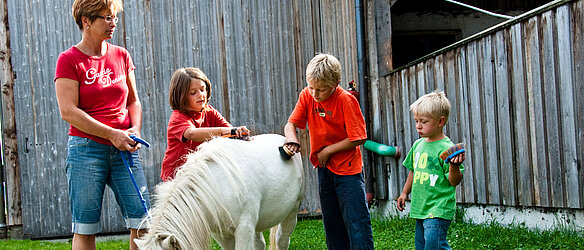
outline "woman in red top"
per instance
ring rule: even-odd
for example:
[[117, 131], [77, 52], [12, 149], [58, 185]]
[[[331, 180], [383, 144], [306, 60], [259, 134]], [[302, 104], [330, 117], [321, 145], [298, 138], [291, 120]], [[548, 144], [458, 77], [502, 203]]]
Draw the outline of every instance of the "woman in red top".
[[168, 124], [167, 133], [167, 147], [162, 164], [161, 177], [164, 182], [173, 179], [178, 168], [184, 164], [187, 154], [193, 151], [202, 143], [215, 137], [235, 133], [239, 138], [248, 135], [250, 131], [244, 126], [234, 127], [214, 108], [208, 104], [211, 92], [211, 83], [203, 72], [197, 68], [180, 68], [174, 72], [170, 82], [169, 95], [169, 101], [170, 105], [173, 110]]
[[128, 172], [122, 160], [120, 151], [131, 151], [133, 161], [132, 172], [146, 202], [146, 208], [149, 208], [149, 196], [146, 181], [137, 151], [140, 146], [129, 136], [133, 134], [140, 135], [142, 114], [142, 110], [136, 87], [134, 71], [135, 67], [127, 49], [105, 42], [111, 39], [116, 28], [118, 20], [117, 13], [123, 10], [122, 0], [75, 0], [72, 6], [72, 14], [82, 34], [81, 41], [59, 55], [55, 72], [55, 89], [61, 117], [70, 124], [66, 167], [73, 233], [72, 249], [95, 249], [95, 236], [101, 229], [101, 206], [106, 184], [114, 192], [127, 226], [130, 230], [130, 249], [137, 249], [132, 239], [137, 238], [149, 223], [141, 223], [145, 212], [139, 197], [130, 180]]

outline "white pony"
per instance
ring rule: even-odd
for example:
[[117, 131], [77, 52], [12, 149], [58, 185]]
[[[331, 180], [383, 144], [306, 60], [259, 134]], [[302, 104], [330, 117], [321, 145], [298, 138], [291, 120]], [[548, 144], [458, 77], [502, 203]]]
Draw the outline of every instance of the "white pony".
[[147, 234], [135, 241], [140, 249], [209, 249], [211, 236], [215, 239], [223, 249], [265, 249], [265, 242], [261, 232], [271, 228], [271, 247], [277, 245], [278, 249], [287, 249], [290, 242], [290, 236], [296, 225], [296, 216], [304, 194], [304, 184], [301, 155], [296, 153], [289, 161], [281, 157], [278, 149], [285, 141], [284, 136], [272, 134], [253, 136], [250, 141], [237, 140], [224, 138], [216, 138], [199, 146], [198, 150], [188, 156], [186, 163], [180, 168], [173, 180], [159, 184], [156, 188], [154, 205], [151, 211], [151, 226]]

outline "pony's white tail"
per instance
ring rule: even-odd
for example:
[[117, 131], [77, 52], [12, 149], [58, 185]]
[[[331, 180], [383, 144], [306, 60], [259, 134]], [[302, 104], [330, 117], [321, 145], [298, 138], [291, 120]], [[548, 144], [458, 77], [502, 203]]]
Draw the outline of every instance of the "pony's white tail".
[[[157, 186], [154, 205], [152, 211], [152, 226], [144, 237], [136, 242], [143, 249], [209, 249], [211, 231], [221, 233], [222, 228], [228, 228], [224, 225], [234, 224], [222, 199], [221, 188], [217, 187], [213, 174], [208, 166], [212, 163], [213, 167], [220, 166], [228, 178], [229, 183], [235, 188], [241, 180], [241, 175], [238, 169], [238, 164], [225, 145], [205, 143], [200, 145], [198, 150], [189, 156], [185, 164], [181, 167], [172, 181], [162, 183]], [[237, 189], [238, 195], [243, 191]]]

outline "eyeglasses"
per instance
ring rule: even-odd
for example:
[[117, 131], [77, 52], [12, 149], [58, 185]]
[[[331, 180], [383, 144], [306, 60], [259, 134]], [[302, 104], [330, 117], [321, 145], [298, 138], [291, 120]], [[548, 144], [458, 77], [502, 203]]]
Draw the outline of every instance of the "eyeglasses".
[[112, 23], [117, 24], [119, 20], [117, 17], [107, 16], [99, 16], [99, 15], [95, 17], [103, 19], [107, 22], [114, 22]]

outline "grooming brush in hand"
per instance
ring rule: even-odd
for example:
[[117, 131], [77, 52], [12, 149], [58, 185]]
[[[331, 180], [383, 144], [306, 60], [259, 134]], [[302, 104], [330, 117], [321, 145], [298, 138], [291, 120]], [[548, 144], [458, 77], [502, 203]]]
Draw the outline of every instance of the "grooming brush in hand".
[[233, 128], [230, 133], [231, 134], [225, 134], [221, 136], [223, 137], [233, 139], [237, 139], [241, 140], [250, 141], [251, 140], [248, 133], [243, 133], [243, 135], [241, 137], [237, 136], [236, 129], [237, 131], [237, 128]]
[[465, 152], [464, 145], [464, 143], [459, 143], [449, 148], [440, 154], [440, 158], [446, 162], [444, 163], [450, 163], [450, 160], [460, 154]]
[[292, 151], [288, 149], [289, 148], [285, 145], [296, 145], [300, 146], [301, 145], [295, 142], [288, 142], [278, 148], [281, 156], [285, 159], [288, 160], [292, 159], [290, 158], [296, 153]]

